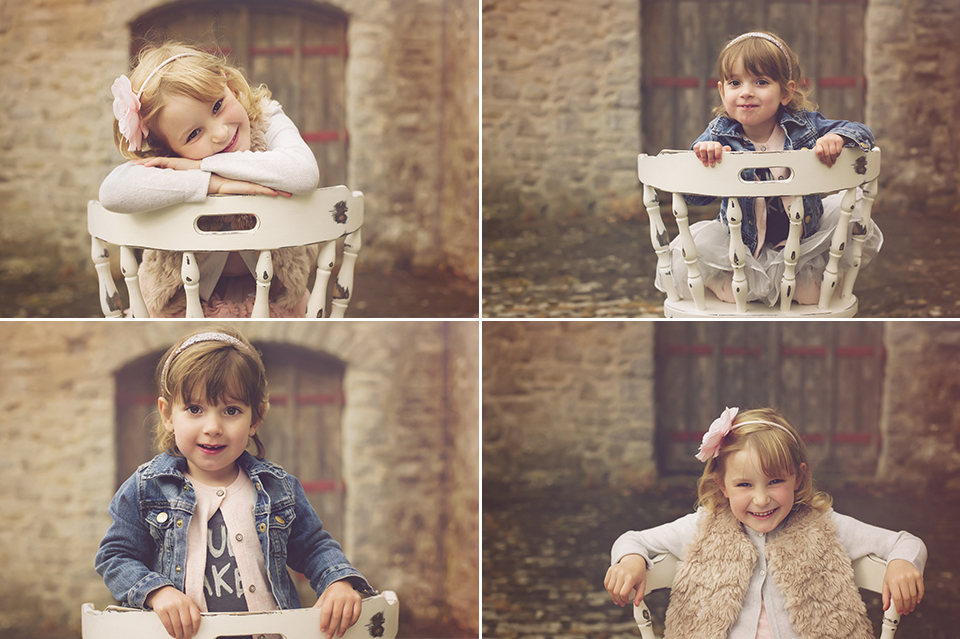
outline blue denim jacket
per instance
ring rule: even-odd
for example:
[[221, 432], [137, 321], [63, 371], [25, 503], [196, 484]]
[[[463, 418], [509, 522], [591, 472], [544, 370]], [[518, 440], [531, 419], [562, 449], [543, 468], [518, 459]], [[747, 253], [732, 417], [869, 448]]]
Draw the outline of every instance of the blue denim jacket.
[[[819, 138], [831, 132], [844, 137], [846, 147], [860, 146], [866, 152], [874, 147], [873, 132], [866, 126], [857, 122], [827, 119], [818, 112], [803, 110], [793, 113], [780, 106], [777, 116], [785, 137], [784, 150], [812, 149]], [[714, 119], [703, 133], [694, 143], [705, 141], [716, 141], [729, 146], [734, 151], [756, 151], [754, 144], [745, 136], [741, 123], [722, 115]], [[753, 198], [738, 198], [744, 221], [741, 227], [742, 239], [752, 255], [757, 248], [757, 232]], [[823, 212], [821, 197], [816, 194], [803, 196], [804, 215], [801, 238], [805, 238], [818, 230]], [[684, 200], [693, 205], [706, 205], [717, 198], [708, 196], [684, 195]], [[726, 215], [727, 200], [723, 199], [719, 218], [728, 226]], [[757, 174], [754, 169], [744, 170], [744, 180], [754, 180]]]
[[[115, 598], [127, 607], [144, 608], [147, 595], [162, 586], [170, 585], [183, 592], [185, 583], [189, 524], [196, 505], [195, 491], [184, 475], [186, 459], [163, 453], [140, 467], [120, 488], [109, 506], [113, 522], [101, 542], [95, 561], [96, 569]], [[300, 602], [294, 583], [286, 569], [287, 565], [306, 576], [317, 593], [321, 593], [332, 583], [346, 578], [360, 592], [371, 593], [372, 589], [359, 572], [349, 563], [340, 546], [323, 528], [321, 521], [307, 499], [299, 481], [280, 467], [244, 452], [237, 461], [241, 470], [249, 476], [256, 492], [253, 514], [273, 595], [281, 609], [300, 608]]]

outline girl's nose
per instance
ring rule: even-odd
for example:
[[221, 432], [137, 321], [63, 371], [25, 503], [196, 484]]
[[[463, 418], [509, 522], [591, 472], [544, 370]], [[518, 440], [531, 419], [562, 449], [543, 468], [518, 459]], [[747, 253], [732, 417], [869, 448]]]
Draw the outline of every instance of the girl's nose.
[[212, 141], [217, 144], [225, 143], [229, 138], [229, 127], [225, 125], [216, 128], [212, 137]]
[[219, 417], [213, 416], [208, 419], [204, 422], [203, 430], [204, 434], [218, 434], [222, 432], [222, 430]]

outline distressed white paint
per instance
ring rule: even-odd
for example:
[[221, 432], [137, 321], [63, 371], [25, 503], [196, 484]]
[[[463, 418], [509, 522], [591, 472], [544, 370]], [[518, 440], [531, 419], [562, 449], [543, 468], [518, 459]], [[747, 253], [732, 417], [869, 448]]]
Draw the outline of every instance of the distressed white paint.
[[[326, 635], [320, 632], [320, 608], [304, 608], [281, 611], [232, 613], [202, 613], [198, 632], [193, 639], [215, 639], [221, 636], [279, 634], [289, 639], [325, 639]], [[154, 611], [109, 607], [103, 611], [95, 610], [93, 604], [85, 603], [81, 609], [82, 639], [170, 639], [157, 615]], [[343, 634], [343, 639], [365, 639], [370, 637], [395, 638], [398, 630], [399, 602], [394, 591], [385, 591], [380, 594], [363, 599], [360, 620]], [[382, 626], [374, 617], [379, 614], [383, 619]]]
[[[664, 309], [667, 317], [734, 317], [754, 315], [766, 318], [783, 317], [789, 318], [827, 316], [849, 317], [855, 315], [859, 303], [852, 290], [859, 270], [862, 246], [871, 223], [871, 206], [876, 197], [881, 155], [879, 147], [867, 153], [858, 148], [844, 148], [833, 167], [823, 165], [812, 150], [765, 152], [725, 152], [721, 162], [713, 167], [704, 167], [692, 151], [665, 150], [656, 156], [641, 154], [638, 158], [638, 177], [644, 185], [644, 201], [651, 224], [651, 242], [658, 255], [658, 269], [662, 282], [670, 282], [669, 252], [663, 250], [669, 243], [654, 188], [674, 193], [674, 208], [684, 259], [688, 267], [688, 285], [692, 300], [674, 299], [669, 283]], [[736, 203], [736, 197], [779, 197], [795, 197], [788, 211], [790, 227], [784, 251], [785, 271], [781, 285], [781, 304], [779, 309], [771, 309], [760, 303], [746, 303], [747, 289], [743, 270], [747, 253], [741, 235], [742, 213]], [[800, 196], [814, 193], [824, 194], [845, 190], [855, 198], [856, 186], [864, 189], [863, 228], [855, 229], [852, 243], [845, 238], [851, 213], [844, 210], [830, 249], [830, 261], [821, 290], [821, 297], [817, 306], [792, 304], [796, 289], [795, 271], [802, 231], [803, 211]], [[733, 271], [734, 304], [718, 301], [714, 295], [702, 296], [703, 278], [695, 265], [696, 257], [685, 204], [676, 204], [680, 193], [728, 198], [727, 217], [731, 232], [730, 260]], [[791, 172], [785, 180], [749, 181], [740, 176], [744, 169], [787, 167]], [[839, 260], [844, 251], [852, 251], [854, 266], [847, 271], [840, 296], [835, 296]]]
[[[345, 238], [343, 263], [338, 276], [338, 284], [351, 294], [333, 300], [332, 317], [342, 317], [352, 296], [355, 263], [360, 247], [360, 229], [364, 220], [363, 193], [341, 186], [319, 189], [310, 194], [283, 199], [264, 196], [225, 196], [209, 197], [202, 203], [182, 204], [139, 214], [122, 214], [108, 211], [95, 201], [88, 202], [88, 230], [93, 238], [92, 257], [96, 265], [100, 287], [101, 306], [105, 316], [120, 316], [119, 299], [109, 268], [108, 243], [128, 248], [142, 248], [183, 252], [184, 260], [182, 271], [187, 301], [187, 317], [202, 317], [199, 298], [199, 274], [193, 252], [255, 250], [268, 255], [270, 250], [287, 247], [324, 244], [318, 264], [318, 274], [327, 273], [311, 295], [307, 317], [317, 317], [326, 302], [325, 287], [334, 263], [336, 239]], [[253, 229], [232, 231], [201, 231], [196, 222], [204, 216], [251, 215], [257, 220]], [[146, 317], [135, 264], [130, 263], [131, 252], [121, 264], [131, 300], [130, 306], [134, 317]], [[255, 317], [269, 317], [269, 307], [260, 302], [260, 292], [273, 278], [272, 265], [268, 278], [258, 266]]]

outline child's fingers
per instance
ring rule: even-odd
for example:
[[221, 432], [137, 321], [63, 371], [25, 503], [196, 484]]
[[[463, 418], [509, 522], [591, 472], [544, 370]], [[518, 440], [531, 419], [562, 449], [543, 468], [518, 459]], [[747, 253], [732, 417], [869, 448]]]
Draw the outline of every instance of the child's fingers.
[[[327, 627], [327, 638], [331, 639], [334, 634], [338, 632], [341, 623], [343, 608], [343, 606], [336, 604], [332, 606], [330, 621]], [[338, 635], [342, 637], [342, 632]]]
[[882, 606], [883, 610], [888, 610], [890, 605], [891, 595], [890, 591], [885, 581], [882, 588]]

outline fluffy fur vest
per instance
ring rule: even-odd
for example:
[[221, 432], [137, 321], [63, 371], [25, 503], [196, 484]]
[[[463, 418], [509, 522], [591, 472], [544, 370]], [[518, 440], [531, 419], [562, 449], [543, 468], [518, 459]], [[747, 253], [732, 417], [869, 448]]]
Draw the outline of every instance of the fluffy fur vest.
[[[784, 597], [791, 624], [803, 639], [872, 639], [872, 627], [866, 615], [866, 609], [855, 584], [851, 562], [827, 514], [797, 505], [777, 533], [766, 542], [767, 567]], [[666, 617], [665, 639], [725, 639], [740, 613], [758, 557], [756, 548], [730, 510], [726, 508], [703, 517], [697, 534], [687, 550], [685, 559], [678, 565]]]
[[[181, 277], [182, 253], [165, 251], [144, 250], [139, 276], [145, 304], [152, 316], [160, 315], [165, 308], [186, 308], [185, 294]], [[270, 299], [282, 308], [292, 309], [300, 302], [307, 290], [308, 280], [318, 256], [319, 246], [291, 247], [271, 251], [274, 276]], [[251, 123], [251, 151], [267, 151], [266, 134], [267, 118], [260, 118], [257, 122]], [[197, 254], [197, 263], [201, 266], [210, 254]], [[242, 224], [243, 220], [232, 218], [230, 223]]]

